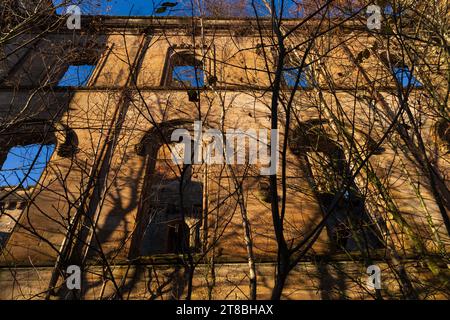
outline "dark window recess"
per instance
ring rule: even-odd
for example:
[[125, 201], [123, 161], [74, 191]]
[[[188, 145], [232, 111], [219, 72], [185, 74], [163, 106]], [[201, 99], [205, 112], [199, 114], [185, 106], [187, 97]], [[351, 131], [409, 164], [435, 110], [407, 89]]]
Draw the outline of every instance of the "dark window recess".
[[212, 86], [216, 85], [218, 81], [218, 78], [215, 76], [209, 76], [208, 79], [208, 84]]
[[[333, 211], [326, 221], [326, 226], [332, 241], [336, 246], [338, 250], [353, 251], [365, 250], [366, 248], [377, 249], [384, 247], [377, 227], [365, 210], [364, 199], [354, 192], [347, 191], [342, 197], [332, 210]], [[323, 193], [319, 195], [319, 199], [327, 212], [330, 208], [336, 194], [328, 193]]]
[[436, 124], [436, 133], [442, 149], [446, 153], [450, 152], [450, 123], [447, 119], [441, 118]]
[[6, 209], [9, 210], [15, 210], [17, 207], [17, 202], [15, 201], [8, 201], [7, 204]]
[[167, 253], [181, 253], [186, 252], [189, 247], [189, 233], [190, 235], [189, 227], [182, 221], [175, 221], [177, 222], [172, 222], [168, 224], [168, 240]]
[[9, 236], [9, 233], [4, 232], [0, 232], [0, 251], [4, 245], [6, 241]]
[[298, 156], [305, 152], [311, 151], [328, 153], [336, 148], [335, 143], [329, 139], [324, 128], [326, 121], [319, 119], [314, 119], [303, 123], [299, 126], [294, 127], [290, 132], [289, 139], [289, 147], [294, 154]]
[[45, 145], [39, 144], [31, 144], [27, 145], [14, 146], [10, 148], [2, 164], [0, 171], [0, 187], [12, 187], [19, 186], [24, 188], [33, 187], [37, 184], [48, 163], [55, 149], [55, 144], [49, 144]]
[[190, 102], [196, 102], [200, 101], [198, 92], [195, 90], [192, 89], [188, 90], [188, 98]]
[[[189, 250], [196, 253], [200, 247], [200, 225], [202, 214], [202, 206], [197, 206], [187, 207], [183, 210], [186, 221], [182, 220], [182, 213], [179, 207], [173, 204], [169, 204], [163, 207], [156, 207], [152, 209], [153, 214], [145, 233], [141, 249], [141, 255], [149, 255], [157, 253], [161, 254], [186, 252]], [[189, 223], [195, 221], [191, 226]]]
[[[166, 207], [164, 216], [166, 217], [167, 225], [167, 253], [180, 253], [187, 252], [187, 250], [192, 250], [196, 251], [199, 247], [200, 243], [199, 230], [199, 225], [198, 223], [191, 227], [184, 221], [181, 218], [182, 213], [180, 207], [171, 204]], [[183, 212], [186, 219], [193, 218], [199, 222], [202, 214], [202, 210], [201, 206], [184, 207]]]

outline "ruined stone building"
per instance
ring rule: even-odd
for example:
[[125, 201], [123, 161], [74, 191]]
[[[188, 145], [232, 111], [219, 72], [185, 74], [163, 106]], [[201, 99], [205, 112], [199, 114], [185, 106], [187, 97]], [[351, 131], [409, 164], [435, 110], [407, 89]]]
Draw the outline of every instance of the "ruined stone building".
[[[420, 120], [420, 131], [441, 180], [434, 183], [437, 189], [449, 183], [448, 123], [430, 111], [431, 99], [424, 86], [430, 84], [437, 89], [446, 83], [445, 73], [410, 72], [408, 60], [396, 53], [396, 46], [369, 32], [358, 21], [348, 21], [324, 33], [318, 33], [312, 46], [309, 41], [316, 30], [330, 27], [313, 22], [295, 31], [285, 46], [289, 53], [279, 92], [280, 163], [278, 169], [279, 199], [272, 199], [269, 177], [261, 174], [261, 165], [248, 163], [248, 158], [228, 164], [212, 163], [176, 164], [172, 154], [183, 151], [171, 136], [177, 128], [194, 134], [195, 121], [201, 121], [204, 133], [209, 129], [226, 130], [272, 129], [271, 103], [278, 52], [270, 32], [270, 20], [228, 19], [85, 17], [81, 30], [67, 30], [65, 24], [37, 39], [35, 34], [23, 34], [2, 45], [0, 72], [0, 159], [2, 177], [0, 195], [0, 299], [112, 298], [136, 299], [185, 298], [192, 279], [192, 299], [248, 299], [250, 265], [248, 257], [249, 238], [257, 273], [257, 298], [269, 299], [274, 285], [277, 251], [271, 204], [285, 202], [283, 234], [288, 245], [298, 244], [328, 215], [315, 240], [290, 273], [283, 290], [283, 299], [375, 298], [378, 293], [385, 298], [403, 297], [404, 285], [419, 298], [448, 298], [449, 233], [433, 190], [416, 162], [414, 128], [406, 114], [397, 115], [400, 106], [398, 84], [392, 74], [392, 65], [405, 90], [413, 116]], [[82, 266], [82, 288], [73, 293], [64, 286], [65, 270], [70, 265]], [[367, 287], [367, 266], [378, 265], [382, 273], [382, 288], [377, 292]], [[289, 115], [285, 108], [296, 81], [298, 86]], [[286, 196], [283, 200], [281, 173], [286, 172]], [[430, 51], [430, 65], [437, 65], [439, 57]], [[287, 116], [291, 120], [289, 134], [285, 137]], [[294, 20], [284, 23], [287, 29], [299, 23]], [[344, 180], [347, 187], [336, 199]], [[214, 137], [202, 142], [205, 150]], [[20, 167], [11, 166], [15, 158]], [[300, 64], [302, 75], [296, 79]]]

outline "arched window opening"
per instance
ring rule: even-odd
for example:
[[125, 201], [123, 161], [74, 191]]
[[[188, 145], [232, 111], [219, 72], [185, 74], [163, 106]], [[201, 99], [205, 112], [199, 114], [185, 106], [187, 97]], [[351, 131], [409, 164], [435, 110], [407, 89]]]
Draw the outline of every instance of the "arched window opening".
[[0, 130], [1, 134], [0, 143], [2, 147], [0, 151], [0, 188], [7, 188], [18, 187], [24, 189], [30, 188], [36, 186], [48, 163], [55, 150], [57, 141], [54, 127], [48, 124], [43, 121], [32, 123], [21, 123], [11, 128]]
[[170, 48], [165, 68], [165, 72], [162, 85], [165, 86], [180, 88], [202, 88], [205, 84], [204, 66], [200, 57], [196, 56], [193, 50], [181, 50], [177, 52]]
[[[333, 141], [326, 121], [317, 119], [302, 123], [292, 131], [289, 141], [290, 150], [298, 156], [304, 154], [312, 175], [314, 191], [325, 213], [332, 212], [325, 222], [329, 236], [333, 244], [338, 250], [351, 251], [363, 250], [368, 247], [373, 249], [382, 248], [383, 245], [377, 223], [371, 217], [366, 210], [364, 197], [360, 192], [353, 178], [344, 152], [337, 142]], [[342, 186], [346, 186], [346, 190], [336, 205], [332, 206], [334, 198], [341, 193]]]
[[92, 77], [97, 66], [101, 56], [106, 49], [105, 45], [103, 43], [89, 42], [88, 43], [80, 44], [80, 47], [70, 47], [66, 48], [65, 56], [67, 64], [64, 67], [64, 71], [60, 76], [57, 85], [60, 87], [86, 87], [92, 83]]
[[0, 210], [0, 247], [5, 244], [25, 208], [30, 204], [30, 192], [41, 185], [50, 160], [57, 148], [59, 156], [72, 156], [77, 149], [76, 133], [61, 124], [51, 123], [44, 119], [37, 119], [32, 121], [22, 122], [12, 126], [0, 128]]
[[[203, 198], [203, 189], [202, 176], [200, 165], [180, 164], [174, 161], [174, 154], [180, 155], [175, 143], [162, 143], [170, 140], [171, 133], [176, 127], [166, 128], [161, 125], [161, 130], [152, 132], [137, 148], [147, 157], [148, 166], [141, 198], [141, 202], [138, 215], [138, 221], [140, 225], [134, 235], [131, 256], [146, 256], [155, 254], [184, 253], [194, 253], [200, 251], [200, 228], [202, 224]], [[162, 131], [168, 139], [160, 139]]]

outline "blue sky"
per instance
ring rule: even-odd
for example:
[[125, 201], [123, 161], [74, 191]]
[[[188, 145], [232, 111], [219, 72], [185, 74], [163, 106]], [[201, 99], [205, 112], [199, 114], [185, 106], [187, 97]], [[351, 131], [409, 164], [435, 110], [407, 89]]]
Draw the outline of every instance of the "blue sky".
[[173, 71], [173, 75], [172, 76], [175, 81], [178, 81], [189, 87], [203, 87], [204, 85], [204, 75], [203, 71], [199, 68], [195, 68], [194, 66], [176, 66]]
[[[71, 3], [75, 4], [79, 1], [81, 7], [83, 12], [91, 14], [102, 14], [123, 16], [134, 15], [150, 15], [154, 12], [154, 7], [153, 3], [157, 4], [161, 1], [143, 0], [72, 0]], [[58, 6], [65, 2], [63, 0], [53, 0], [54, 5]], [[58, 13], [62, 13], [64, 11], [62, 9], [58, 9]]]
[[[81, 3], [82, 12], [86, 14], [98, 14], [120, 16], [130, 16], [173, 15], [188, 15], [190, 11], [185, 10], [191, 4], [190, 0], [175, 1], [171, 0], [71, 0], [71, 3], [76, 4], [77, 2]], [[156, 9], [160, 8], [163, 3], [172, 3], [176, 5], [172, 7], [168, 7], [164, 13], [156, 14]], [[64, 0], [53, 0], [53, 3], [58, 6], [65, 2]], [[58, 8], [58, 13], [64, 12], [63, 8]]]
[[[83, 12], [86, 14], [100, 14], [124, 16], [132, 15], [151, 16], [149, 15], [161, 16], [165, 15], [186, 16], [191, 15], [191, 0], [182, 0], [178, 1], [170, 0], [71, 0], [71, 3], [76, 4], [77, 2], [82, 3], [81, 7]], [[263, 16], [266, 12], [261, 0], [254, 0], [259, 14]], [[167, 7], [167, 10], [163, 13], [157, 14], [155, 11], [167, 2], [177, 4], [172, 7]], [[247, 0], [247, 8], [245, 11], [244, 15], [254, 15], [254, 8], [251, 6], [252, 0]], [[288, 0], [283, 3], [292, 8], [295, 4], [292, 0]], [[53, 0], [54, 5], [59, 5], [69, 0]], [[58, 13], [62, 13], [65, 11], [62, 8], [58, 9]], [[276, 0], [276, 3], [280, 3], [281, 0]], [[221, 0], [225, 2], [228, 0]]]
[[67, 70], [57, 85], [62, 87], [65, 86], [85, 86], [87, 83], [95, 67], [94, 65], [71, 65]]
[[[73, 4], [81, 3], [81, 6], [83, 14], [97, 14], [123, 16], [149, 16], [153, 15], [158, 16], [170, 15], [175, 16], [189, 16], [193, 13], [190, 8], [192, 2], [196, 5], [197, 1], [193, 0], [163, 0], [53, 0], [54, 5], [60, 5], [65, 2], [69, 2]], [[301, 0], [275, 0], [275, 5], [278, 11], [282, 2], [285, 9], [282, 15], [286, 18], [301, 18], [303, 15], [301, 7]], [[246, 0], [246, 9], [237, 11], [239, 15], [254, 16], [254, 10], [252, 6], [252, 0]], [[267, 10], [263, 4], [262, 0], [254, 0], [259, 16], [263, 16], [267, 14]], [[173, 3], [174, 7], [168, 7], [163, 13], [156, 13], [156, 10], [161, 7], [163, 3]], [[385, 10], [387, 14], [392, 13], [392, 8], [388, 6]], [[347, 8], [353, 12], [357, 12], [360, 10], [356, 7]], [[225, 3], [228, 1], [232, 2], [237, 0], [217, 0]], [[320, 6], [326, 3], [326, 1], [321, 2], [317, 2]], [[57, 13], [63, 13], [64, 11], [61, 7]], [[327, 14], [334, 14], [328, 11]], [[322, 10], [323, 14], [327, 10]], [[200, 0], [201, 4], [204, 1]], [[335, 14], [337, 12], [332, 10]]]
[[394, 73], [397, 80], [404, 88], [411, 86], [416, 87], [421, 87], [422, 85], [411, 73], [411, 71], [406, 67], [402, 67], [404, 68], [394, 68]]
[[[55, 149], [55, 145], [47, 145], [31, 144], [33, 145], [19, 146], [12, 147], [9, 151], [6, 159], [2, 165], [0, 172], [0, 187], [15, 186], [22, 184], [22, 186], [26, 188], [36, 185], [42, 174], [49, 160]], [[33, 163], [34, 162], [33, 168], [31, 167]]]
[[[284, 70], [283, 74], [285, 82], [288, 87], [294, 87], [297, 80], [298, 74], [299, 73], [298, 69], [290, 69], [288, 70]], [[298, 84], [299, 88], [305, 88], [309, 87], [309, 83], [307, 79], [306, 73], [302, 70]]]
[[154, 5], [156, 6], [161, 3], [160, 1], [144, 0], [111, 0], [109, 1], [103, 0], [101, 9], [103, 14], [116, 15], [122, 15], [126, 16], [130, 15], [151, 15], [154, 11]]

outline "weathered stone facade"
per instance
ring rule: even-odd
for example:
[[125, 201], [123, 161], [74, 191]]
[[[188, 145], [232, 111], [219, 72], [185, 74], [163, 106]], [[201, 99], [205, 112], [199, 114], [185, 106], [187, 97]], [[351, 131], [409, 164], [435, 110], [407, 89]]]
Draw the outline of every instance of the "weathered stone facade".
[[[258, 274], [258, 298], [269, 298], [273, 286], [277, 252], [267, 178], [260, 175], [258, 166], [194, 165], [184, 172], [171, 159], [171, 133], [179, 127], [193, 132], [194, 121], [202, 120], [204, 128], [231, 129], [270, 129], [271, 89], [264, 55], [256, 21], [251, 19], [208, 19], [201, 21], [188, 18], [110, 18], [85, 20], [90, 29], [77, 32], [59, 30], [31, 43], [10, 56], [1, 70], [0, 109], [2, 123], [0, 160], [4, 161], [9, 147], [27, 143], [55, 143], [56, 148], [37, 186], [26, 190], [6, 188], [2, 191], [0, 275], [0, 299], [44, 298], [52, 278], [70, 264], [83, 265], [82, 297], [88, 299], [106, 298], [114, 294], [116, 284], [124, 298], [155, 299], [161, 296], [183, 298], [186, 290], [186, 258], [179, 251], [187, 247], [196, 263], [192, 297], [198, 299], [243, 299], [248, 297], [248, 268], [243, 221], [233, 176], [242, 180], [244, 204], [252, 230], [253, 247]], [[323, 210], [333, 199], [333, 185], [340, 181], [348, 164], [359, 164], [351, 155], [352, 147], [364, 154], [373, 153], [350, 187], [360, 194], [348, 192], [308, 253], [290, 274], [282, 296], [288, 299], [374, 298], [366, 287], [367, 258], [357, 250], [357, 241], [336, 231], [350, 204], [362, 226], [360, 235], [367, 239], [372, 264], [379, 264], [383, 273], [382, 296], [400, 297], [397, 270], [404, 270], [422, 298], [448, 298], [448, 261], [431, 258], [448, 249], [449, 238], [431, 191], [425, 186], [418, 186], [422, 179], [402, 141], [394, 133], [380, 146], [376, 146], [398, 109], [397, 92], [388, 71], [378, 57], [365, 51], [370, 49], [382, 55], [387, 48], [374, 48], [378, 40], [351, 21], [318, 38], [310, 68], [316, 85], [298, 90], [295, 99], [295, 113], [302, 125], [292, 126], [286, 164], [288, 186], [284, 231], [287, 241], [295, 242], [304, 237], [322, 220]], [[68, 65], [96, 64], [87, 86], [72, 88], [56, 87]], [[188, 89], [174, 82], [174, 66], [194, 66], [204, 71], [202, 88]], [[427, 146], [440, 145], [434, 133], [436, 118], [431, 114], [422, 121], [421, 129]], [[426, 107], [427, 97], [420, 88], [413, 88], [409, 98], [412, 108]], [[450, 169], [448, 153], [437, 150], [441, 174], [447, 178]], [[57, 277], [52, 298], [72, 297], [64, 288], [63, 277]], [[280, 111], [281, 141], [284, 136], [285, 113]], [[389, 202], [380, 191], [380, 182], [388, 189]], [[298, 43], [310, 36], [303, 31], [298, 31]], [[344, 135], [335, 121], [348, 125]], [[392, 213], [386, 203], [393, 203], [399, 211]], [[311, 172], [304, 168], [305, 155], [311, 165]], [[5, 46], [4, 51], [14, 51], [15, 43]], [[302, 56], [307, 46], [300, 46], [297, 53]], [[15, 40], [20, 44], [33, 34]], [[324, 168], [314, 163], [330, 161]], [[350, 149], [348, 141], [356, 142]]]

